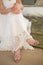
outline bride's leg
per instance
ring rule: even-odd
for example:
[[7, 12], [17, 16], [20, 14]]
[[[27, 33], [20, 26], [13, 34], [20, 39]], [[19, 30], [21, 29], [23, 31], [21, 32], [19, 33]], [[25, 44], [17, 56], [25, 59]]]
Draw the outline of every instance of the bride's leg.
[[39, 44], [39, 42], [33, 38], [30, 34], [31, 33], [25, 32], [24, 33], [24, 37], [25, 35], [26, 43], [27, 41], [30, 45], [35, 46], [38, 44]]
[[36, 40], [32, 38], [28, 39], [28, 37], [26, 40], [30, 45], [35, 46], [39, 44], [40, 43]]
[[18, 51], [14, 51], [14, 60], [15, 62], [19, 62], [21, 58], [20, 49], [16, 50]]
[[15, 36], [15, 38], [13, 42], [14, 43], [13, 47], [14, 57], [15, 62], [19, 62], [21, 58], [20, 49], [20, 41], [21, 43], [19, 36]]

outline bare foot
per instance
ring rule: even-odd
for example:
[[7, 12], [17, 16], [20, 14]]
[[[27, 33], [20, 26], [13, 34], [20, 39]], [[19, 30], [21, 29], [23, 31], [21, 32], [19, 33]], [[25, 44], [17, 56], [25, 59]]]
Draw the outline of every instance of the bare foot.
[[40, 43], [36, 40], [31, 38], [32, 39], [28, 39], [26, 40], [30, 45], [35, 46], [39, 44]]
[[15, 62], [19, 62], [21, 58], [20, 49], [14, 52], [14, 58]]

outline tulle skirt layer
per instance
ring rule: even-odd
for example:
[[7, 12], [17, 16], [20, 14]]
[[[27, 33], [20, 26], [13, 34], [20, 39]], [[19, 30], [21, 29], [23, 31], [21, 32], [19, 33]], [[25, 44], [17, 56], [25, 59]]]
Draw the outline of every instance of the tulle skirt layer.
[[[27, 38], [32, 38], [31, 34], [30, 36], [31, 26], [31, 22], [28, 22], [30, 21], [26, 19], [22, 14], [23, 13], [18, 14], [8, 13], [10, 14], [2, 15], [0, 13], [0, 50], [10, 50], [15, 51], [20, 48], [24, 47], [26, 49], [30, 48], [29, 47], [28, 43], [26, 41]], [[27, 32], [27, 28], [28, 26], [28, 30]]]

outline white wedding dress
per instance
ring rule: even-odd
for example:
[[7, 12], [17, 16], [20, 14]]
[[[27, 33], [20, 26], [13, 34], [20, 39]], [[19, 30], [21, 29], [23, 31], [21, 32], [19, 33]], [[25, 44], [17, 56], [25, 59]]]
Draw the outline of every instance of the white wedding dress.
[[[0, 51], [7, 51], [5, 50], [11, 51], [9, 50], [14, 51], [15, 51], [19, 49], [20, 48], [24, 47], [26, 49], [33, 49], [33, 47], [29, 45], [26, 41], [27, 38], [32, 38], [32, 36], [30, 34], [31, 29], [30, 31], [31, 27], [31, 22], [28, 21], [30, 20], [28, 20], [25, 18], [24, 18], [22, 13], [18, 14], [14, 14], [10, 12], [11, 13], [9, 13], [5, 15], [4, 15], [0, 13]], [[16, 4], [16, 0], [3, 0], [3, 3], [6, 9], [12, 7], [15, 2]], [[29, 31], [27, 31], [27, 27], [29, 26]]]

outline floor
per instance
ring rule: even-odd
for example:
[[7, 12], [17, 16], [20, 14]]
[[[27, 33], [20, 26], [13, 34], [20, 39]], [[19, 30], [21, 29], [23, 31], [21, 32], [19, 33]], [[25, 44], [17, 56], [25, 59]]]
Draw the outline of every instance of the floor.
[[32, 50], [22, 50], [21, 53], [22, 57], [20, 62], [19, 63], [15, 63], [13, 58], [13, 54], [12, 53], [7, 51], [3, 52], [0, 52], [0, 65], [43, 65], [43, 49], [39, 49], [35, 48], [32, 52]]

